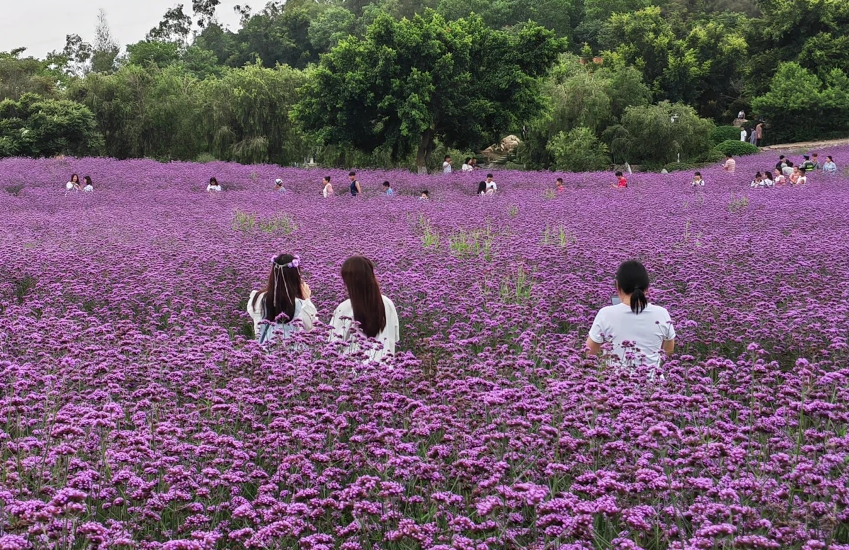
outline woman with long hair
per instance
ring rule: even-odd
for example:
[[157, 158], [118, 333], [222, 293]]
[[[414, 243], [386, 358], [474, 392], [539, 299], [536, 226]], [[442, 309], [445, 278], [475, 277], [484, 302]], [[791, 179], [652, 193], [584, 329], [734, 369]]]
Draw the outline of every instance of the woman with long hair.
[[254, 322], [255, 333], [260, 343], [265, 343], [276, 337], [282, 339], [288, 338], [301, 328], [295, 322], [300, 321], [304, 330], [311, 331], [317, 311], [311, 300], [311, 288], [302, 280], [299, 270], [300, 258], [289, 254], [280, 254], [272, 259], [272, 267], [266, 287], [259, 291], [252, 291], [247, 304], [247, 310]]
[[615, 304], [603, 308], [598, 312], [590, 330], [586, 345], [591, 355], [601, 354], [603, 343], [613, 343], [613, 353], [623, 365], [633, 366], [643, 364], [653, 367], [659, 366], [661, 358], [660, 351], [668, 355], [673, 353], [676, 334], [668, 311], [662, 307], [649, 303], [646, 294], [649, 288], [650, 280], [646, 269], [639, 261], [631, 260], [620, 264], [615, 277], [615, 286], [618, 296], [614, 298]]
[[74, 173], [66, 184], [66, 191], [77, 191], [81, 190], [80, 180], [78, 174]]
[[92, 192], [93, 190], [93, 184], [92, 179], [89, 175], [85, 175], [87, 176], [84, 176], [84, 184], [83, 191], [88, 192]]
[[334, 337], [349, 343], [347, 352], [352, 353], [360, 349], [359, 345], [351, 340], [357, 332], [382, 344], [382, 348], [371, 350], [367, 353], [371, 360], [381, 360], [386, 356], [395, 353], [396, 342], [400, 339], [399, 322], [396, 309], [392, 300], [382, 294], [374, 272], [374, 264], [368, 259], [361, 256], [353, 256], [345, 261], [341, 270], [341, 275], [346, 287], [349, 299], [340, 304], [334, 312], [331, 322]]

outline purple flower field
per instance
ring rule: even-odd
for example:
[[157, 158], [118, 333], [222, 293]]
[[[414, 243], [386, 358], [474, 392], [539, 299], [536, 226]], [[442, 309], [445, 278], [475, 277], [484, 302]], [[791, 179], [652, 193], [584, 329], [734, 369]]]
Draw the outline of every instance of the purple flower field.
[[[736, 175], [706, 168], [703, 193], [690, 188], [691, 173], [632, 175], [627, 190], [612, 189], [613, 174], [496, 173], [498, 196], [473, 196], [484, 173], [422, 176], [399, 172], [360, 172], [363, 197], [347, 197], [347, 172], [252, 166], [88, 159], [0, 160], [0, 549], [456, 549], [849, 549], [849, 177], [844, 170], [849, 147], [819, 152], [834, 155], [839, 173], [810, 175], [804, 188], [750, 189], [753, 172], [773, 167], [778, 153], [738, 159]], [[338, 269], [355, 252], [374, 259], [383, 291], [395, 302], [402, 325], [399, 354], [385, 366], [343, 355], [322, 324], [297, 338], [305, 345], [264, 350], [254, 342], [246, 297], [266, 281], [272, 255], [296, 252], [323, 324], [346, 295]], [[670, 310], [678, 335], [676, 353], [662, 365], [664, 379], [610, 367], [584, 356], [582, 347], [596, 311], [611, 302], [614, 269], [630, 257], [643, 260], [653, 278], [650, 300]], [[94, 193], [64, 193], [70, 173], [93, 176]], [[328, 172], [339, 197], [323, 200], [321, 178]], [[210, 196], [203, 189], [214, 174], [226, 191]], [[398, 197], [379, 197], [384, 179], [392, 180]], [[564, 175], [566, 192], [553, 194], [555, 176]], [[275, 177], [283, 178], [288, 193], [272, 192]], [[428, 188], [432, 201], [416, 198]]]

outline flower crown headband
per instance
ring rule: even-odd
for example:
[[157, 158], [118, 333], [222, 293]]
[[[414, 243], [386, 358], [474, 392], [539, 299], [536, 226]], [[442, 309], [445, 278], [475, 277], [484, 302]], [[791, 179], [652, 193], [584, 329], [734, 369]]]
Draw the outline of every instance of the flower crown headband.
[[272, 262], [275, 268], [279, 267], [282, 268], [298, 268], [300, 264], [300, 259], [298, 255], [294, 255], [293, 260], [285, 264], [278, 263], [276, 257], [272, 257]]

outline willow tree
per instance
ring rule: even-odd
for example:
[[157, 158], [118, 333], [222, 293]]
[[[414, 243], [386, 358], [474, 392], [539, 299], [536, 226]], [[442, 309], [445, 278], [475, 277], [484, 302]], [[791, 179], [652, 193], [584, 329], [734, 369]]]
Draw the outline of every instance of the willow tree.
[[550, 31], [531, 23], [509, 31], [490, 29], [476, 15], [450, 22], [429, 9], [411, 19], [396, 20], [385, 14], [378, 16], [362, 38], [348, 37], [331, 50], [310, 73], [294, 111], [295, 117], [319, 143], [348, 146], [369, 153], [377, 149], [387, 150], [393, 160], [400, 161], [415, 153], [417, 166], [423, 171], [436, 139], [450, 147], [470, 149], [492, 142], [503, 132], [513, 130], [538, 113], [544, 106], [538, 79], [547, 72], [566, 45]]

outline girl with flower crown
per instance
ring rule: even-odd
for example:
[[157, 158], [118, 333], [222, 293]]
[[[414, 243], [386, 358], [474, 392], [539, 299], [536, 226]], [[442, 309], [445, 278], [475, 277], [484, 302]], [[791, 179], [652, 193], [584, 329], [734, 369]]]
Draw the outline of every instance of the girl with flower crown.
[[280, 254], [272, 259], [272, 267], [266, 287], [260, 291], [253, 290], [247, 303], [247, 310], [254, 322], [255, 333], [259, 342], [264, 343], [271, 341], [274, 337], [286, 339], [302, 328], [307, 331], [311, 330], [317, 313], [315, 307], [311, 301], [311, 291], [309, 286], [302, 281], [299, 269], [299, 257], [288, 254]]

